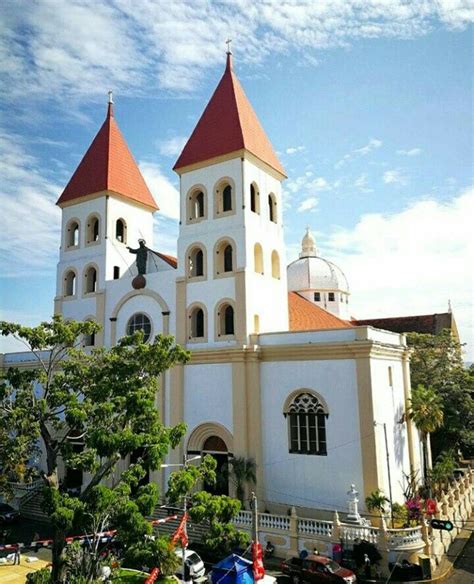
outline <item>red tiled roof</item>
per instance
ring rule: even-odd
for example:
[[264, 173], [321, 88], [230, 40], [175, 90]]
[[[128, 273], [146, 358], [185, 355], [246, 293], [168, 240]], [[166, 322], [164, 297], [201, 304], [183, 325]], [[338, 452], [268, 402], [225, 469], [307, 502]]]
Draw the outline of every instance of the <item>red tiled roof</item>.
[[177, 268], [178, 262], [176, 257], [160, 253], [160, 252], [155, 251], [151, 250], [154, 254], [174, 268]]
[[156, 210], [158, 207], [142, 176], [138, 167], [114, 118], [112, 104], [110, 103], [108, 108], [107, 117], [91, 144], [57, 202], [59, 206], [87, 195], [106, 190], [111, 191]]
[[177, 161], [173, 169], [178, 170], [184, 167], [237, 151], [244, 149], [251, 153], [284, 176], [285, 172], [274, 151], [272, 146], [261, 125], [232, 68], [231, 54], [228, 54], [226, 69], [215, 91]]
[[352, 320], [353, 324], [358, 325], [364, 325], [387, 330], [399, 333], [418, 332], [416, 333], [438, 334], [442, 329], [446, 328], [451, 329], [453, 325], [452, 313], [439, 313], [441, 314], [421, 315], [370, 319], [358, 320]]
[[347, 328], [354, 326], [349, 322], [335, 316], [294, 292], [288, 292], [289, 321], [289, 330], [294, 331]]

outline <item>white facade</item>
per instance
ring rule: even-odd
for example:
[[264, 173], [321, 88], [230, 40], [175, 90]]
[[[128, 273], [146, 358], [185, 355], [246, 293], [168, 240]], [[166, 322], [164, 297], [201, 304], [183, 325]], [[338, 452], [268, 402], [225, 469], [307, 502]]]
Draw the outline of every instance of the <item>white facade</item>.
[[[389, 474], [383, 428], [387, 431], [391, 486], [394, 500], [402, 500], [403, 475], [419, 467], [419, 440], [405, 414], [410, 393], [407, 347], [403, 336], [362, 326], [290, 333], [286, 260], [283, 236], [281, 174], [245, 150], [183, 169], [180, 175], [180, 224], [176, 261], [149, 250], [144, 287], [136, 287], [136, 258], [126, 247], [137, 248], [140, 238], [153, 250], [153, 215], [150, 208], [106, 190], [70, 201], [62, 208], [62, 238], [57, 274], [55, 313], [78, 320], [95, 319], [104, 329], [95, 339], [84, 339], [85, 345], [111, 345], [145, 321], [150, 343], [158, 333], [171, 334], [193, 354], [189, 364], [176, 367], [164, 376], [159, 402], [164, 423], [171, 425], [184, 421], [188, 429], [183, 446], [169, 457], [171, 461], [181, 461], [183, 452], [212, 452], [221, 461], [235, 455], [255, 459], [257, 466], [257, 493], [263, 506], [277, 511], [295, 504], [314, 514], [316, 510], [345, 509], [348, 485], [355, 483], [364, 497], [378, 487], [389, 494]], [[348, 317], [349, 288], [342, 270], [317, 256], [314, 241], [307, 233], [300, 258], [289, 267], [291, 290], [344, 319]], [[314, 293], [335, 294], [335, 300], [315, 299]], [[14, 364], [17, 358], [6, 355], [4, 365]], [[313, 269], [316, 264], [330, 269], [327, 273]], [[160, 481], [167, 479], [164, 471], [155, 478]]]

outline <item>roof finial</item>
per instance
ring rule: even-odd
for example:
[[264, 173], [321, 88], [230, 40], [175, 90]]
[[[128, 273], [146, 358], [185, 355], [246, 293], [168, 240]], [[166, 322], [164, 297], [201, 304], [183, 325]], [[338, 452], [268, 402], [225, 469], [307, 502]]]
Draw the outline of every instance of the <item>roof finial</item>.
[[226, 70], [228, 70], [232, 69], [232, 54], [231, 47], [232, 39], [228, 38], [226, 41], [227, 47], [226, 55], [227, 54]]
[[107, 113], [108, 117], [113, 117], [113, 93], [110, 89], [108, 92], [108, 109]]
[[448, 299], [448, 313], [452, 313], [452, 308], [451, 301], [452, 300]]

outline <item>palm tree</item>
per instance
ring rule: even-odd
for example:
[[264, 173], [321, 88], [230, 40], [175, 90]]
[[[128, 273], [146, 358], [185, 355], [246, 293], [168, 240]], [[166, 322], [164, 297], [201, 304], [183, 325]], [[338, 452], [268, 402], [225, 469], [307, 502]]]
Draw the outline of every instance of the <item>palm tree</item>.
[[378, 511], [382, 517], [385, 510], [385, 505], [391, 501], [378, 489], [377, 489], [370, 493], [370, 494], [365, 500], [366, 506], [369, 511]]
[[245, 489], [245, 484], [256, 484], [256, 462], [251, 458], [248, 459], [244, 457], [235, 457], [229, 460], [230, 472], [231, 479], [234, 481], [236, 488], [236, 494], [241, 503], [244, 503]]
[[429, 435], [438, 429], [443, 425], [444, 416], [442, 399], [432, 387], [426, 387], [420, 384], [412, 390], [412, 396], [409, 405], [409, 409], [408, 416], [415, 424], [420, 432], [423, 446], [423, 471], [425, 486], [428, 480], [428, 453]]

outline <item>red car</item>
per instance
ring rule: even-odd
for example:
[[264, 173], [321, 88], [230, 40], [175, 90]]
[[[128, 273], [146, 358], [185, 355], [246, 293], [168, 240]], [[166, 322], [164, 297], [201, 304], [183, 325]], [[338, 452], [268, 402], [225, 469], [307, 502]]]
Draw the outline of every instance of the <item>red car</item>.
[[305, 558], [294, 557], [281, 563], [281, 568], [282, 572], [290, 577], [293, 584], [301, 584], [304, 582], [311, 584], [352, 584], [356, 583], [356, 576], [352, 571], [342, 567], [336, 562], [327, 557], [319, 555], [310, 555]]

